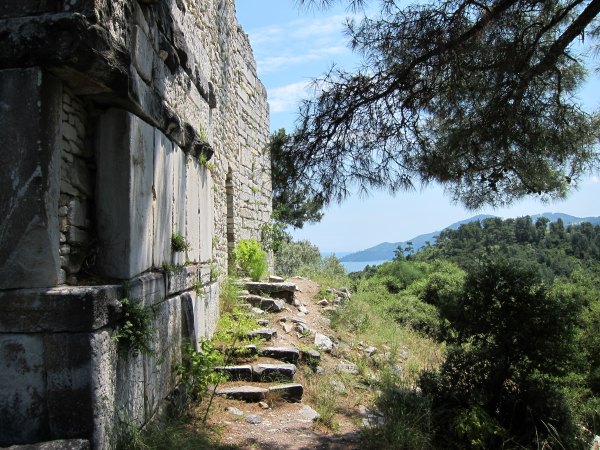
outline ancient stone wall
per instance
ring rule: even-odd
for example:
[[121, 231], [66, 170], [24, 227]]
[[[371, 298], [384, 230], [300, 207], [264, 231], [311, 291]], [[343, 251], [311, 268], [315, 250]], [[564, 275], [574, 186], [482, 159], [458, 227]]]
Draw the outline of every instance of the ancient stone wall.
[[[219, 284], [227, 270], [230, 252], [241, 238], [260, 238], [261, 226], [271, 218], [270, 158], [265, 149], [268, 137], [268, 108], [265, 89], [258, 79], [249, 41], [236, 20], [234, 0], [6, 0], [0, 6], [0, 136], [3, 170], [0, 186], [0, 446], [62, 438], [90, 438], [93, 448], [107, 448], [120, 416], [140, 425], [149, 420], [176, 383], [171, 368], [181, 360], [181, 343], [213, 334], [218, 315]], [[152, 312], [158, 337], [152, 354], [124, 354], [113, 337], [123, 315], [120, 299], [137, 300]], [[178, 233], [189, 243], [185, 251], [174, 249], [171, 240]]]

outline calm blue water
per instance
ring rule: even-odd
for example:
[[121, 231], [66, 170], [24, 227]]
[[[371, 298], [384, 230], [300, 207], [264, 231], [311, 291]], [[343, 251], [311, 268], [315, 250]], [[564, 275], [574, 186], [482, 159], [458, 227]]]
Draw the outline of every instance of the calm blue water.
[[368, 265], [372, 266], [381, 264], [385, 262], [387, 262], [387, 260], [379, 260], [377, 261], [366, 261], [346, 262], [342, 262], [348, 273], [352, 272], [361, 271]]

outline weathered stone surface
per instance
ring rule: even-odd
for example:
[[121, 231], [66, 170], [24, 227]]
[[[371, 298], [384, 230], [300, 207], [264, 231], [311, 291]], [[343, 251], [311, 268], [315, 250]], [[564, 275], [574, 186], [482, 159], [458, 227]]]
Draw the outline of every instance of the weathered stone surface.
[[136, 24], [133, 28], [133, 63], [139, 74], [148, 84], [152, 81], [152, 73], [155, 54], [150, 41], [141, 27]]
[[276, 330], [267, 328], [262, 328], [260, 329], [254, 330], [248, 333], [248, 337], [251, 338], [258, 337], [258, 338], [270, 341], [271, 339], [277, 335], [277, 334]]
[[144, 305], [149, 306], [162, 302], [166, 297], [164, 273], [158, 272], [151, 272], [139, 276], [129, 281], [127, 290], [123, 293], [131, 300], [139, 299], [143, 301]]
[[[173, 186], [172, 190], [173, 194], [173, 216], [172, 233], [186, 237], [186, 195], [185, 191], [186, 187], [186, 154], [177, 146], [173, 146], [173, 175], [172, 182]], [[173, 263], [182, 265], [185, 261], [185, 252], [180, 251], [178, 252], [173, 251], [172, 258]]]
[[315, 346], [322, 350], [326, 352], [330, 352], [333, 348], [333, 343], [330, 338], [320, 333], [316, 333], [315, 335], [314, 342]]
[[244, 414], [245, 413], [241, 410], [235, 407], [230, 406], [226, 408], [227, 411], [234, 415], [239, 416], [243, 416]]
[[215, 371], [226, 374], [229, 380], [233, 380], [252, 381], [253, 373], [252, 367], [249, 365], [235, 365], [233, 366], [220, 366], [215, 368]]
[[300, 416], [305, 419], [310, 421], [314, 421], [319, 419], [320, 417], [319, 413], [314, 410], [314, 409], [307, 405], [303, 405], [299, 413]]
[[8, 445], [16, 442], [41, 441], [49, 438], [49, 433], [45, 424], [47, 417], [43, 339], [40, 335], [18, 335], [0, 334], [0, 387], [0, 421], [2, 428], [0, 435], [0, 445]]
[[284, 361], [293, 363], [297, 361], [300, 357], [300, 353], [298, 349], [293, 347], [263, 347], [260, 351], [260, 355]]
[[252, 424], [259, 424], [263, 422], [263, 418], [257, 415], [248, 415], [244, 420], [249, 423]]
[[185, 186], [186, 199], [185, 203], [186, 231], [185, 235], [189, 246], [186, 252], [188, 262], [189, 261], [197, 262], [200, 261], [200, 215], [199, 206], [200, 194], [199, 190], [200, 186], [200, 167], [197, 158], [188, 157], [186, 164], [186, 188]]
[[285, 281], [284, 278], [277, 276], [272, 275], [270, 276], [269, 277], [269, 282], [276, 282], [280, 283]]
[[281, 396], [282, 398], [293, 402], [297, 402], [301, 401], [303, 394], [303, 385], [296, 383], [289, 383], [287, 384], [283, 384], [275, 385], [269, 388], [269, 393]]
[[61, 439], [33, 444], [19, 445], [14, 445], [6, 448], [6, 450], [90, 450], [90, 443], [88, 440], [80, 439]]
[[260, 381], [289, 380], [293, 379], [293, 377], [296, 371], [296, 366], [293, 364], [277, 364], [263, 363], [252, 366], [252, 369], [255, 380]]
[[205, 304], [202, 298], [197, 296], [196, 292], [192, 291], [191, 292], [187, 292], [178, 297], [181, 301], [182, 323], [182, 337], [185, 342], [190, 342], [194, 345], [196, 350], [198, 350], [198, 340], [207, 335], [206, 328], [206, 311]]
[[243, 295], [239, 298], [246, 301], [254, 306], [258, 307], [262, 310], [269, 312], [279, 312], [283, 311], [285, 307], [285, 303], [283, 300], [279, 300], [270, 298], [262, 297], [258, 295]]
[[179, 298], [170, 298], [153, 307], [155, 318], [153, 325], [157, 332], [156, 340], [152, 344], [154, 354], [144, 355], [144, 378], [145, 418], [150, 419], [162, 401], [166, 398], [175, 386], [176, 379], [173, 368], [179, 366], [181, 362], [181, 303]]
[[303, 360], [308, 360], [306, 361], [315, 360], [320, 360], [321, 356], [321, 354], [317, 351], [313, 349], [308, 349], [304, 351], [302, 351], [302, 356]]
[[336, 367], [336, 370], [341, 373], [343, 373], [358, 374], [359, 372], [358, 366], [356, 364], [345, 361], [344, 362], [338, 363]]
[[99, 250], [97, 261], [98, 271], [107, 276], [123, 279], [129, 279], [152, 267], [153, 221], [152, 208], [153, 204], [154, 150], [154, 131], [152, 127], [135, 116], [122, 110], [110, 109], [100, 116], [96, 130], [97, 178], [96, 191], [96, 203]]
[[[59, 250], [59, 229], [57, 212], [60, 183], [60, 144], [61, 84], [54, 78], [38, 68], [28, 69], [0, 70], [0, 155], [4, 169], [0, 181], [0, 213], [2, 217], [0, 224], [0, 289], [8, 289], [34, 287], [49, 287], [57, 285], [60, 271]], [[25, 117], [28, 125], [25, 131], [21, 125]]]
[[173, 270], [167, 270], [165, 274], [167, 282], [167, 295], [171, 295], [186, 290], [192, 289], [198, 281], [198, 267], [195, 265], [188, 265], [190, 266], [177, 267]]
[[173, 212], [173, 145], [160, 130], [155, 129], [154, 140], [154, 168], [153, 187], [155, 196], [153, 204], [153, 218], [154, 224], [153, 231], [154, 235], [153, 244], [153, 266], [159, 268], [165, 263], [171, 263], [171, 237], [173, 233], [173, 222], [172, 218]]
[[210, 283], [204, 287], [205, 294], [204, 294], [203, 298], [206, 314], [206, 332], [207, 337], [212, 337], [215, 332], [219, 316], [219, 299], [220, 287], [219, 282], [215, 281]]
[[200, 245], [200, 252], [199, 257], [201, 261], [205, 262], [211, 260], [213, 256], [214, 217], [214, 204], [212, 192], [213, 185], [211, 172], [204, 167], [200, 167], [199, 205]]
[[251, 386], [237, 386], [233, 387], [223, 387], [216, 390], [216, 394], [229, 398], [245, 401], [259, 401], [264, 399], [269, 391], [269, 389], [259, 387]]

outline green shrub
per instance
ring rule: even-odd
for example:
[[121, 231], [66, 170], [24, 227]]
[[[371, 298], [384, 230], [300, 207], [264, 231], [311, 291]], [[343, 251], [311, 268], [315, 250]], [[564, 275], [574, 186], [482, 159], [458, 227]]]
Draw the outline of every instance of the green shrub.
[[303, 267], [318, 267], [321, 260], [319, 249], [308, 241], [289, 242], [282, 245], [275, 253], [275, 271], [278, 275], [285, 276], [289, 276], [298, 275]]
[[[511, 262], [490, 262], [468, 275], [461, 301], [456, 305], [457, 313], [452, 322], [455, 332], [450, 341], [448, 353], [439, 373], [423, 373], [419, 383], [424, 393], [432, 397], [434, 410], [444, 412], [436, 415], [436, 429], [445, 430], [440, 438], [448, 442], [447, 448], [468, 448], [474, 445], [485, 448], [500, 448], [509, 437], [515, 446], [534, 447], [540, 442], [556, 440], [556, 432], [567, 448], [573, 448], [576, 433], [571, 412], [562, 391], [561, 377], [567, 376], [572, 356], [575, 325], [579, 307], [576, 302], [565, 299], [558, 301], [549, 294], [536, 272]], [[480, 424], [468, 422], [476, 419]]]
[[389, 309], [389, 311], [396, 322], [404, 326], [407, 326], [416, 331], [421, 332], [435, 339], [440, 338], [442, 327], [442, 322], [437, 307], [424, 302], [414, 295], [408, 293], [404, 293], [397, 296], [393, 305]]
[[234, 259], [243, 273], [249, 275], [253, 281], [258, 281], [268, 273], [268, 267], [266, 259], [266, 255], [259, 242], [252, 239], [244, 239], [239, 241], [234, 252]]
[[433, 445], [433, 430], [431, 401], [429, 397], [420, 395], [407, 381], [402, 381], [385, 370], [381, 393], [376, 402], [375, 406], [382, 415], [377, 426], [365, 429], [363, 442], [366, 449], [374, 449], [421, 450], [439, 448]]
[[198, 400], [204, 396], [207, 392], [209, 384], [218, 384], [222, 379], [222, 375], [214, 371], [216, 367], [224, 364], [224, 358], [221, 352], [216, 349], [210, 341], [202, 339], [198, 344], [197, 352], [191, 342], [183, 347], [182, 363], [177, 370], [181, 383], [185, 390], [186, 397], [193, 401]]

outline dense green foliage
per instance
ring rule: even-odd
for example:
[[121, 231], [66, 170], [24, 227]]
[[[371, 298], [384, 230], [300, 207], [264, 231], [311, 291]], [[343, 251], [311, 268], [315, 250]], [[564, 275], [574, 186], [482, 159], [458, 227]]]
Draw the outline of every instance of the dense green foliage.
[[[392, 318], [399, 324], [446, 344], [446, 358], [440, 367], [422, 371], [416, 382], [420, 395], [404, 379], [387, 385], [377, 405], [387, 416], [380, 429], [371, 433], [372, 444], [381, 448], [509, 448], [588, 448], [592, 435], [600, 433], [600, 262], [598, 251], [600, 227], [584, 224], [565, 227], [561, 223], [533, 222], [528, 217], [515, 220], [491, 219], [461, 226], [458, 230], [445, 231], [436, 245], [408, 257], [400, 256], [395, 260], [352, 275], [356, 295], [373, 305], [373, 310]], [[360, 310], [351, 304], [352, 314], [344, 319], [359, 333], [371, 319], [368, 310]], [[407, 436], [418, 438], [414, 443]]]
[[249, 275], [253, 281], [258, 281], [267, 274], [268, 268], [265, 251], [261, 248], [261, 244], [257, 241], [252, 239], [243, 239], [238, 242], [233, 255], [236, 263], [241, 271], [243, 275]]
[[[429, 1], [373, 0], [375, 15], [357, 21], [349, 20], [347, 32], [352, 49], [363, 57], [363, 65], [351, 72], [334, 68], [317, 82], [316, 97], [303, 102], [290, 150], [296, 165], [327, 201], [344, 199], [357, 184], [361, 190], [381, 188], [393, 191], [412, 188], [419, 182], [440, 182], [468, 207], [476, 208], [486, 204], [505, 204], [528, 195], [537, 195], [543, 198], [563, 198], [582, 176], [598, 165], [598, 116], [585, 113], [575, 96], [586, 75], [582, 57], [572, 44], [580, 37], [585, 47], [599, 34], [597, 17], [600, 12], [600, 1], [462, 0]], [[299, 0], [304, 4], [330, 5], [336, 0]], [[340, 0], [353, 6], [370, 2], [366, 0]]]
[[473, 269], [489, 259], [502, 258], [518, 261], [522, 264], [534, 266], [547, 282], [558, 276], [568, 276], [578, 268], [594, 269], [600, 265], [600, 226], [587, 223], [565, 227], [560, 219], [555, 222], [550, 222], [544, 218], [540, 218], [534, 223], [529, 216], [513, 219], [490, 218], [461, 225], [457, 230], [449, 229], [442, 231], [435, 245], [424, 249], [413, 256], [418, 260], [427, 260], [444, 259], [455, 262], [464, 269]]

